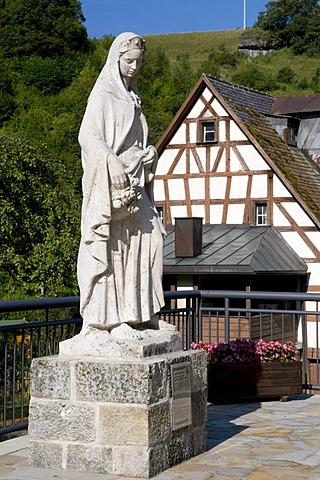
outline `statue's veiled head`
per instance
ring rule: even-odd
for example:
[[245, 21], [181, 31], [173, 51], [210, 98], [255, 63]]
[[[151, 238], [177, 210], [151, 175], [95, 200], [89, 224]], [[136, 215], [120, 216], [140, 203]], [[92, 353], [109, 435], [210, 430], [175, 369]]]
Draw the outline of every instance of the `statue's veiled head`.
[[[140, 36], [132, 32], [125, 32], [116, 37], [110, 48], [106, 63], [99, 76], [94, 90], [104, 90], [105, 88], [116, 96], [117, 96], [117, 92], [123, 91], [122, 95], [125, 95], [125, 89], [123, 81], [123, 73], [127, 74], [126, 70], [128, 70], [128, 74], [130, 78], [130, 87], [133, 91], [137, 91], [136, 82], [136, 77], [144, 57], [145, 45], [145, 40]], [[136, 62], [136, 67], [135, 71], [129, 68], [130, 61], [132, 64]], [[120, 69], [120, 63], [124, 67]]]

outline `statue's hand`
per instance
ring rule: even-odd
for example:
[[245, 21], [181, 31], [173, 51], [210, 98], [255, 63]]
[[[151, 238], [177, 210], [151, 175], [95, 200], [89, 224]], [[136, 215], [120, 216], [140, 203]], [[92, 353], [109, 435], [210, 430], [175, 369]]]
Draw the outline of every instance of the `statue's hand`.
[[145, 168], [150, 169], [154, 161], [155, 161], [158, 159], [158, 155], [157, 151], [153, 145], [149, 145], [145, 151], [144, 150], [145, 155], [143, 159], [143, 163], [145, 167]]
[[124, 189], [128, 187], [129, 183], [129, 179], [119, 158], [118, 158], [114, 155], [109, 155], [108, 160], [108, 167], [110, 179], [113, 186], [117, 189]]

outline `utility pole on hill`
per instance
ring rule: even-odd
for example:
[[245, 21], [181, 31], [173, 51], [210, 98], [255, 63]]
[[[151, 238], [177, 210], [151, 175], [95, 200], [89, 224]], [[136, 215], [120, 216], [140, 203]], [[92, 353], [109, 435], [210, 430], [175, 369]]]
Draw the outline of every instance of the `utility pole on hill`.
[[244, 0], [243, 13], [243, 28], [245, 31], [246, 27], [246, 0]]

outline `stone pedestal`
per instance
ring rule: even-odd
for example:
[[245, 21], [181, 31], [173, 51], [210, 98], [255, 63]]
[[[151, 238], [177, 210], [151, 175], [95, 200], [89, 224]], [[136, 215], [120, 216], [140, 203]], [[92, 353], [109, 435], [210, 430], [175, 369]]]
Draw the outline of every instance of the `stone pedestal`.
[[[34, 466], [66, 469], [138, 477], [151, 477], [204, 451], [206, 444], [205, 424], [207, 411], [207, 375], [205, 353], [200, 351], [180, 351], [139, 358], [103, 358], [93, 357], [77, 358], [58, 356], [40, 358], [33, 360], [29, 424], [30, 448], [30, 464]], [[171, 379], [171, 365], [185, 362], [190, 365], [191, 379], [191, 425], [179, 429], [173, 428], [173, 405]]]

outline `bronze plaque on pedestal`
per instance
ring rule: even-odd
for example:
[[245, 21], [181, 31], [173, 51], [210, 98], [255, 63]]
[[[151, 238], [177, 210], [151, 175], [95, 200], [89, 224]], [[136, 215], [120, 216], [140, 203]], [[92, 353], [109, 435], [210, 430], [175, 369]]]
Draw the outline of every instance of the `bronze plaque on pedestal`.
[[172, 430], [177, 430], [181, 428], [192, 424], [191, 401], [191, 392], [190, 369], [190, 362], [184, 362], [171, 365], [171, 375], [172, 397]]

